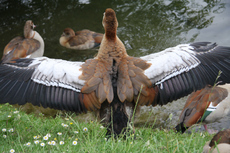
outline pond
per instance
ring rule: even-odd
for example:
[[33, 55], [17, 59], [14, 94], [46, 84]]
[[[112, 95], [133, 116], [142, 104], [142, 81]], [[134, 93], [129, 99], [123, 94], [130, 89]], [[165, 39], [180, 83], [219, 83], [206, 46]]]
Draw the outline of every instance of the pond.
[[[139, 57], [151, 53], [158, 52], [167, 48], [179, 44], [200, 41], [205, 41], [216, 42], [221, 45], [230, 46], [230, 20], [229, 16], [230, 12], [230, 0], [224, 0], [141, 0], [137, 1], [129, 0], [115, 0], [105, 1], [99, 0], [95, 1], [89, 0], [71, 0], [67, 1], [61, 0], [17, 0], [11, 1], [5, 0], [1, 0], [0, 5], [0, 50], [2, 51], [7, 43], [13, 38], [23, 34], [23, 28], [26, 20], [31, 19], [37, 26], [35, 30], [38, 31], [43, 38], [45, 43], [45, 56], [52, 58], [59, 58], [74, 61], [84, 61], [89, 58], [93, 58], [98, 50], [89, 50], [79, 51], [63, 48], [59, 43], [59, 38], [65, 28], [69, 27], [75, 30], [89, 29], [96, 32], [105, 33], [102, 24], [102, 17], [106, 8], [111, 8], [115, 10], [118, 19], [119, 25], [117, 34], [124, 44], [129, 55]], [[170, 110], [176, 116], [174, 120], [178, 119], [178, 112], [182, 108], [186, 97], [178, 103], [173, 103], [168, 106], [154, 108], [160, 112], [165, 112], [167, 117]], [[172, 122], [172, 125], [177, 124]]]

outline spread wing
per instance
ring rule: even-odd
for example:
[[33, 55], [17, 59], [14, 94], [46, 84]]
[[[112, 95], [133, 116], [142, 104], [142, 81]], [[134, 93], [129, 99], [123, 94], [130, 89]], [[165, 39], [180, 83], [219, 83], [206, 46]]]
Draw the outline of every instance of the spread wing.
[[86, 111], [85, 105], [83, 103], [84, 96], [80, 92], [81, 89], [85, 82], [77, 78], [81, 75], [80, 67], [84, 62], [70, 62], [62, 60], [51, 59], [44, 57], [39, 58], [29, 59], [18, 59], [15, 63], [11, 63], [5, 64], [0, 65], [0, 103], [4, 103], [8, 102], [11, 104], [17, 104], [22, 105], [26, 103], [26, 102], [30, 102], [34, 105], [53, 108], [63, 110], [63, 109], [67, 110], [81, 113]]
[[[217, 81], [222, 81], [221, 83], [229, 82], [230, 74], [230, 47], [222, 47], [215, 44], [208, 45], [209, 43], [204, 42], [202, 43], [186, 44], [167, 49], [159, 53], [148, 55], [140, 58], [128, 57], [122, 59], [121, 64], [118, 68], [117, 83], [114, 83], [111, 79], [111, 68], [103, 62], [96, 59], [91, 59], [84, 62], [71, 62], [43, 57], [31, 59], [19, 59], [12, 63], [0, 64], [0, 103], [23, 104], [30, 102], [34, 105], [72, 111], [79, 113], [89, 110], [93, 110], [100, 109], [101, 103], [105, 101], [112, 102], [115, 94], [117, 94], [121, 102], [130, 102], [138, 96], [138, 92], [141, 92], [140, 101], [140, 105], [163, 105], [171, 101], [187, 95], [196, 90], [203, 88], [208, 84], [213, 85], [215, 82], [219, 71], [223, 71]], [[117, 92], [113, 88], [114, 84], [117, 84]], [[145, 87], [141, 90], [142, 83]]]
[[[230, 79], [230, 47], [219, 46], [215, 43], [211, 44], [208, 42], [200, 42], [196, 43], [190, 44], [185, 44], [179, 45], [175, 47], [169, 48], [161, 52], [141, 57], [144, 61], [145, 60], [152, 65], [145, 71], [145, 75], [150, 79], [153, 85], [158, 87], [158, 91], [157, 104], [163, 105], [169, 102], [177, 99], [187, 95], [194, 91], [204, 88], [207, 84], [212, 85], [215, 83], [220, 82], [218, 84], [229, 83]], [[220, 71], [222, 72], [218, 79], [218, 75]]]

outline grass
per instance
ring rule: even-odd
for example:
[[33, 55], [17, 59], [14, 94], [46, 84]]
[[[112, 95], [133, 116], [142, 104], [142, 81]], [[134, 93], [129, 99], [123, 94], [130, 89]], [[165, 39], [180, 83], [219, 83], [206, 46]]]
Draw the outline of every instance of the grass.
[[131, 153], [137, 152], [139, 153], [144, 152], [177, 153], [185, 153], [202, 152], [205, 142], [210, 140], [214, 136], [207, 133], [199, 133], [193, 132], [190, 134], [184, 134], [176, 133], [172, 130], [166, 130], [152, 129], [151, 127], [137, 128], [136, 129], [135, 135], [128, 136], [127, 139], [113, 139], [115, 138], [106, 139], [106, 128], [103, 128], [99, 122], [80, 123], [75, 120], [76, 116], [75, 114], [67, 114], [64, 117], [60, 115], [54, 118], [50, 117], [44, 117], [41, 113], [40, 117], [36, 117], [33, 113], [29, 114], [19, 110], [8, 104], [0, 105], [0, 152], [8, 152], [12, 151], [19, 152], [85, 152], [93, 153], [98, 152], [124, 152]]

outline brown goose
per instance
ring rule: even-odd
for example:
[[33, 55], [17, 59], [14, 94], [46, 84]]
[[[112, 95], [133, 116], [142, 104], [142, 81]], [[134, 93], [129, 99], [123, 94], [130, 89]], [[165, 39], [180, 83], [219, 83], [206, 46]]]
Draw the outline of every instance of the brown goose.
[[99, 111], [102, 119], [108, 123], [113, 123], [108, 125], [108, 134], [120, 134], [125, 132], [133, 114], [135, 105], [150, 105], [154, 106], [159, 105], [163, 105], [189, 94], [195, 90], [203, 88], [208, 84], [214, 84], [219, 71], [223, 71], [218, 81], [229, 82], [230, 74], [230, 47], [226, 47], [220, 46], [206, 42], [200, 42], [189, 44], [182, 44], [175, 47], [169, 48], [161, 52], [148, 55], [139, 58], [130, 56], [127, 53], [124, 45], [117, 35], [118, 22], [114, 10], [110, 9], [106, 9], [102, 21], [105, 31], [97, 56], [84, 62], [73, 62], [57, 59], [52, 59], [44, 57], [29, 59], [20, 59], [13, 63], [9, 63], [0, 65], [0, 103], [18, 104], [22, 105], [29, 102], [35, 105], [80, 113], [90, 111]]
[[210, 134], [214, 132], [210, 129], [207, 129], [207, 125], [205, 124], [209, 123], [214, 122], [226, 116], [230, 113], [230, 84], [224, 84], [226, 85], [221, 85], [213, 87], [211, 86], [206, 86], [205, 88], [192, 93], [188, 98], [179, 118], [179, 123], [176, 127], [177, 131], [181, 131], [183, 133], [190, 127], [194, 124], [201, 122], [202, 122], [206, 131], [210, 133]]
[[59, 41], [62, 46], [68, 48], [78, 50], [82, 50], [91, 49], [99, 46], [101, 42], [103, 35], [104, 34], [94, 32], [86, 29], [81, 31], [77, 31], [76, 34], [71, 28], [68, 28], [64, 29], [63, 33], [60, 38]]
[[43, 56], [44, 52], [44, 42], [42, 38], [39, 33], [33, 30], [35, 27], [34, 23], [30, 20], [27, 20], [24, 27], [24, 37], [19, 36], [13, 39], [5, 46], [2, 59], [1, 58], [1, 63], [6, 63], [16, 59], [23, 58], [30, 58], [39, 57]]
[[208, 141], [203, 148], [203, 153], [210, 153], [208, 152], [217, 153], [229, 153], [230, 151], [230, 129], [227, 129], [219, 132], [215, 135], [214, 136], [211, 141]]

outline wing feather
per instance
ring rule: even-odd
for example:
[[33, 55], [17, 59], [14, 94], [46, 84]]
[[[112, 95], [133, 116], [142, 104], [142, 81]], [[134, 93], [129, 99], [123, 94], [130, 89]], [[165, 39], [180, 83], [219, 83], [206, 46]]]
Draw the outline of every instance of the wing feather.
[[208, 42], [198, 42], [200, 43], [186, 44], [182, 44], [175, 47], [169, 48], [161, 52], [141, 57], [141, 59], [146, 60], [151, 66], [145, 71], [145, 75], [151, 80], [153, 86], [158, 86], [159, 88], [160, 97], [158, 103], [162, 105], [187, 95], [193, 91], [195, 91], [205, 87], [208, 84], [213, 85], [216, 81], [219, 71], [223, 71], [217, 81], [221, 81], [221, 84], [230, 82], [229, 77], [230, 79], [230, 47], [225, 47], [219, 46], [215, 43], [211, 44]]
[[16, 103], [21, 105], [29, 102], [34, 105], [53, 108], [57, 109], [64, 110], [76, 111], [76, 113], [87, 112], [83, 102], [84, 98], [84, 95], [80, 93], [80, 89], [84, 86], [84, 80], [80, 80], [79, 77], [81, 74], [81, 66], [84, 62], [70, 62], [62, 60], [51, 59], [44, 57], [39, 58], [29, 59], [19, 59], [12, 63], [6, 63], [0, 65], [0, 92], [1, 90], [0, 97], [1, 98], [0, 103], [4, 103], [8, 102], [11, 104], [16, 104]]

